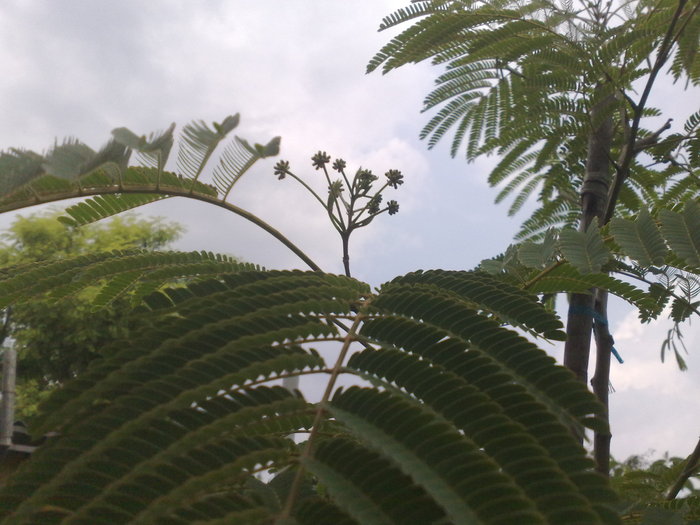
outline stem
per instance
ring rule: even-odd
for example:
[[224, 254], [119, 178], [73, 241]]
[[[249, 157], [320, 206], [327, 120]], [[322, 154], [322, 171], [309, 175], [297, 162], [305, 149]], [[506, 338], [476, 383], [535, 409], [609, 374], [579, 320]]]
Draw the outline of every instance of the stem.
[[347, 277], [351, 277], [350, 269], [349, 248], [349, 239], [351, 230], [341, 233], [343, 254], [343, 258], [342, 258], [345, 274]]
[[541, 271], [535, 276], [524, 283], [521, 287], [525, 290], [529, 289], [530, 287], [555, 269], [565, 263], [567, 261], [561, 259], [551, 264], [549, 267], [548, 267]]
[[[591, 381], [594, 392], [605, 408], [604, 417], [609, 426], [609, 382], [611, 355], [614, 342], [609, 330], [607, 319], [607, 313], [608, 291], [598, 289], [596, 295], [595, 310], [604, 322], [596, 320], [594, 330], [596, 345], [596, 363], [594, 375]], [[596, 470], [609, 477], [610, 461], [610, 444], [612, 436], [609, 427], [605, 432], [596, 431], [594, 435], [594, 458], [596, 462]]]
[[[612, 142], [613, 124], [610, 107], [615, 101], [614, 96], [608, 94], [590, 108], [591, 128], [589, 136], [585, 178], [582, 185], [581, 202], [582, 211], [579, 230], [584, 232], [596, 218], [600, 222], [603, 217], [610, 184], [610, 169], [609, 154]], [[588, 384], [588, 369], [593, 318], [589, 313], [594, 307], [593, 289], [591, 294], [572, 294], [567, 321], [567, 337], [564, 353], [564, 363], [584, 383]], [[600, 85], [596, 90], [596, 94], [600, 94], [604, 87]]]
[[308, 191], [312, 194], [325, 210], [326, 205], [317, 193], [307, 184], [300, 178], [291, 172], [288, 171], [286, 174], [293, 178], [298, 182]]
[[370, 201], [378, 196], [384, 189], [388, 187], [388, 182], [386, 182], [372, 197], [368, 197], [368, 199], [365, 205], [360, 209], [355, 212], [356, 215], [354, 220], [357, 222], [359, 221], [361, 214], [367, 210]]
[[700, 465], [700, 440], [699, 440], [692, 454], [687, 458], [685, 466], [678, 478], [669, 489], [666, 495], [666, 500], [674, 500], [687, 481], [697, 470]]
[[339, 170], [345, 181], [347, 188], [349, 189], [350, 193], [353, 193], [355, 188], [354, 186], [355, 184], [355, 179], [353, 179], [352, 185], [346, 175], [344, 170]]
[[15, 348], [4, 348], [2, 360], [2, 400], [0, 414], [0, 447], [10, 447], [12, 443], [14, 425], [15, 403], [15, 391], [17, 364], [17, 353]]
[[657, 54], [654, 65], [650, 73], [639, 101], [634, 107], [634, 115], [626, 143], [623, 147], [621, 154], [623, 158], [618, 168], [614, 183], [607, 202], [604, 218], [604, 223], [608, 222], [612, 216], [623, 184], [629, 174], [631, 164], [636, 155], [634, 148], [643, 112], [655, 81], [658, 74], [667, 61], [670, 51], [679, 35], [672, 35], [687, 0], [679, 0], [677, 8]]
[[[338, 213], [338, 217], [337, 217], [341, 224], [341, 228], [343, 229], [345, 228], [344, 224], [342, 220], [342, 212], [337, 198], [336, 197], [335, 202], [336, 208]], [[329, 190], [330, 191], [332, 184], [331, 179], [324, 164], [322, 168], [328, 184]], [[329, 215], [332, 215], [330, 209], [328, 209]]]
[[297, 181], [308, 191], [312, 194], [321, 205], [323, 209], [327, 211], [332, 223], [336, 230], [340, 232], [343, 226], [327, 207], [327, 206], [316, 192], [307, 184], [303, 180], [292, 173], [287, 171], [288, 176], [289, 175]]
[[[665, 288], [665, 293], [666, 293], [675, 299], [686, 302], [685, 308], [687, 308], [700, 317], [700, 311], [691, 303], [685, 298], [681, 297], [668, 288]], [[641, 276], [628, 272], [618, 270], [614, 272], [633, 279], [635, 279], [649, 285], [656, 284]]]
[[331, 395], [334, 389], [337, 378], [340, 373], [351, 344], [355, 339], [357, 329], [364, 318], [363, 314], [358, 314], [344, 339], [344, 342], [337, 359], [322, 398], [317, 407], [313, 424], [306, 444], [299, 461], [300, 464], [293, 481], [284, 507], [278, 519], [278, 522], [290, 517], [293, 509], [294, 504], [298, 496], [305, 471], [303, 464], [304, 459], [311, 457], [316, 437], [318, 433], [318, 428], [323, 418], [325, 410]]

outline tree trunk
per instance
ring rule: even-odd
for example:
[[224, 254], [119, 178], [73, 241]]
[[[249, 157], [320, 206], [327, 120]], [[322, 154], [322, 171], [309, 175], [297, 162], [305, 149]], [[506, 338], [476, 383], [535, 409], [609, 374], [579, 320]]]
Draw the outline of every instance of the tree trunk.
[[[595, 322], [596, 360], [595, 372], [591, 382], [594, 392], [605, 408], [605, 420], [609, 423], [609, 406], [608, 402], [611, 355], [614, 342], [609, 330], [607, 319], [607, 313], [608, 291], [597, 289], [595, 303], [596, 318]], [[611, 433], [609, 427], [606, 432], [596, 432], [594, 438], [594, 458], [596, 462], [596, 469], [607, 477], [609, 473]]]
[[[589, 135], [586, 169], [581, 195], [582, 211], [579, 230], [584, 232], [597, 219], [601, 224], [604, 218], [611, 178], [610, 167], [610, 153], [613, 131], [613, 123], [609, 108], [614, 102], [614, 96], [608, 95], [592, 107], [590, 114], [592, 128]], [[564, 364], [574, 372], [579, 379], [586, 383], [588, 382], [588, 368], [593, 317], [594, 298], [592, 289], [590, 294], [572, 294], [567, 321], [567, 339], [564, 352]]]
[[4, 349], [3, 353], [2, 368], [2, 399], [0, 413], [0, 446], [5, 447], [11, 446], [14, 426], [15, 400], [16, 367], [17, 359], [17, 355], [15, 349], [10, 347]]
[[[589, 135], [586, 168], [581, 194], [582, 212], [578, 230], [585, 231], [596, 219], [600, 225], [604, 220], [611, 179], [610, 154], [613, 132], [613, 123], [610, 109], [615, 100], [613, 95], [602, 96], [597, 103], [593, 105], [590, 112], [591, 130]], [[589, 294], [571, 294], [567, 323], [567, 337], [564, 353], [564, 364], [582, 381], [587, 385], [591, 337], [595, 312], [594, 305], [596, 290], [592, 288]], [[601, 399], [605, 406], [605, 416], [607, 421], [607, 399], [608, 375], [595, 373], [598, 380], [605, 381], [605, 400]], [[595, 93], [601, 94], [604, 86], [599, 86]], [[607, 468], [604, 461], [597, 469]], [[604, 443], [605, 437], [600, 435], [600, 442]], [[582, 443], [584, 436], [579, 436]], [[607, 441], [609, 451], [609, 435]]]

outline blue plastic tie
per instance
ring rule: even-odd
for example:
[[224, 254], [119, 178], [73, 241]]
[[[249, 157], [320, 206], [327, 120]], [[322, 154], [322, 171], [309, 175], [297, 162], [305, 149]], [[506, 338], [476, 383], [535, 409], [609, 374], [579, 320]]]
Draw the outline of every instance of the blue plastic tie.
[[[595, 322], [604, 325], [608, 325], [607, 319], [603, 317], [600, 313], [589, 307], [582, 307], [577, 306], [573, 307], [570, 307], [569, 312], [576, 314], [587, 315], [593, 318]], [[623, 364], [624, 362], [620, 355], [613, 345], [611, 347], [611, 352], [612, 354], [620, 364]]]

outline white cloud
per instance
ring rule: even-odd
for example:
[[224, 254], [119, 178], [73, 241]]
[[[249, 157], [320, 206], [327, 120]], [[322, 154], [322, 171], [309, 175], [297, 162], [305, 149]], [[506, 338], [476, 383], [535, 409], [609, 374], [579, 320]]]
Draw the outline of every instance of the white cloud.
[[660, 347], [672, 323], [664, 317], [650, 324], [642, 325], [637, 318], [636, 311], [631, 311], [614, 328], [615, 345], [625, 360], [623, 365], [613, 362], [611, 370], [611, 382], [616, 392], [610, 395], [610, 405], [613, 437], [612, 444], [613, 455], [622, 460], [631, 454], [654, 450], [658, 454], [668, 451], [673, 455], [684, 456], [690, 453], [696, 442], [700, 427], [698, 416], [698, 400], [700, 396], [700, 357], [697, 353], [697, 343], [700, 339], [697, 324], [684, 325], [683, 331], [690, 354], [685, 356], [690, 370], [684, 372], [680, 371], [671, 355], [667, 355], [665, 364], [660, 362]]

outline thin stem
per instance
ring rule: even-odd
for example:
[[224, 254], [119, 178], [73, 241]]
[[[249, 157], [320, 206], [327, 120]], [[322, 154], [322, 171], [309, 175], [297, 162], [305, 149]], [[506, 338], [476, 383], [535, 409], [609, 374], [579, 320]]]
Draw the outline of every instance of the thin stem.
[[525, 291], [526, 290], [542, 278], [558, 267], [565, 263], [567, 261], [560, 259], [548, 267], [543, 270], [534, 277], [523, 284], [522, 287]]
[[327, 206], [316, 192], [307, 184], [300, 178], [291, 172], [287, 172], [288, 176], [289, 175], [297, 181], [308, 191], [312, 194], [321, 205], [323, 209], [327, 211], [333, 225], [339, 233], [344, 226], [344, 225], [338, 221], [338, 220], [332, 213]]
[[325, 210], [326, 205], [317, 193], [307, 184], [300, 178], [291, 172], [288, 171], [287, 174], [293, 178], [303, 186], [308, 191], [312, 194]]
[[[338, 213], [338, 217], [337, 217], [341, 224], [341, 228], [344, 229], [346, 228], [342, 219], [342, 213], [337, 197], [335, 201], [336, 208]], [[329, 192], [331, 191], [332, 183], [330, 177], [326, 168], [325, 163], [322, 168], [328, 184]], [[329, 214], [331, 214], [330, 209], [328, 209]]]
[[351, 277], [350, 267], [349, 250], [349, 239], [351, 230], [341, 234], [343, 254], [343, 258], [342, 258], [345, 274], [347, 277]]
[[339, 170], [339, 171], [342, 175], [344, 180], [345, 180], [346, 185], [351, 193], [355, 190], [354, 186], [355, 180], [354, 178], [352, 185], [346, 175], [344, 170]]
[[[667, 293], [672, 297], [680, 301], [685, 301], [687, 304], [683, 306], [687, 308], [697, 315], [700, 316], [700, 312], [695, 306], [686, 299], [679, 296], [670, 290], [666, 288], [665, 291]], [[649, 285], [656, 284], [638, 275], [631, 273], [617, 270], [615, 273], [626, 276], [631, 278], [636, 279]]]
[[305, 471], [303, 464], [304, 460], [311, 457], [319, 426], [324, 416], [327, 404], [334, 389], [337, 378], [342, 371], [343, 365], [351, 344], [356, 338], [356, 331], [364, 318], [364, 314], [358, 314], [346, 336], [321, 400], [318, 404], [313, 424], [306, 444], [299, 461], [300, 464], [293, 481], [284, 507], [277, 520], [282, 520], [291, 516], [294, 504], [298, 496]]
[[355, 216], [354, 220], [355, 222], [359, 221], [361, 214], [366, 211], [372, 199], [376, 198], [379, 195], [389, 186], [388, 180], [379, 190], [375, 192], [373, 196], [368, 198], [369, 199], [365, 205], [360, 209], [355, 212]]
[[[237, 388], [233, 388], [227, 392], [242, 392], [244, 393], [252, 387], [259, 385], [263, 385], [268, 383], [272, 380], [276, 380], [297, 377], [316, 374], [332, 374], [333, 369], [327, 368], [322, 369], [304, 370], [279, 374], [271, 378], [265, 377], [259, 380], [246, 383]], [[339, 373], [344, 373], [343, 370]], [[349, 373], [351, 372], [344, 372]]]

